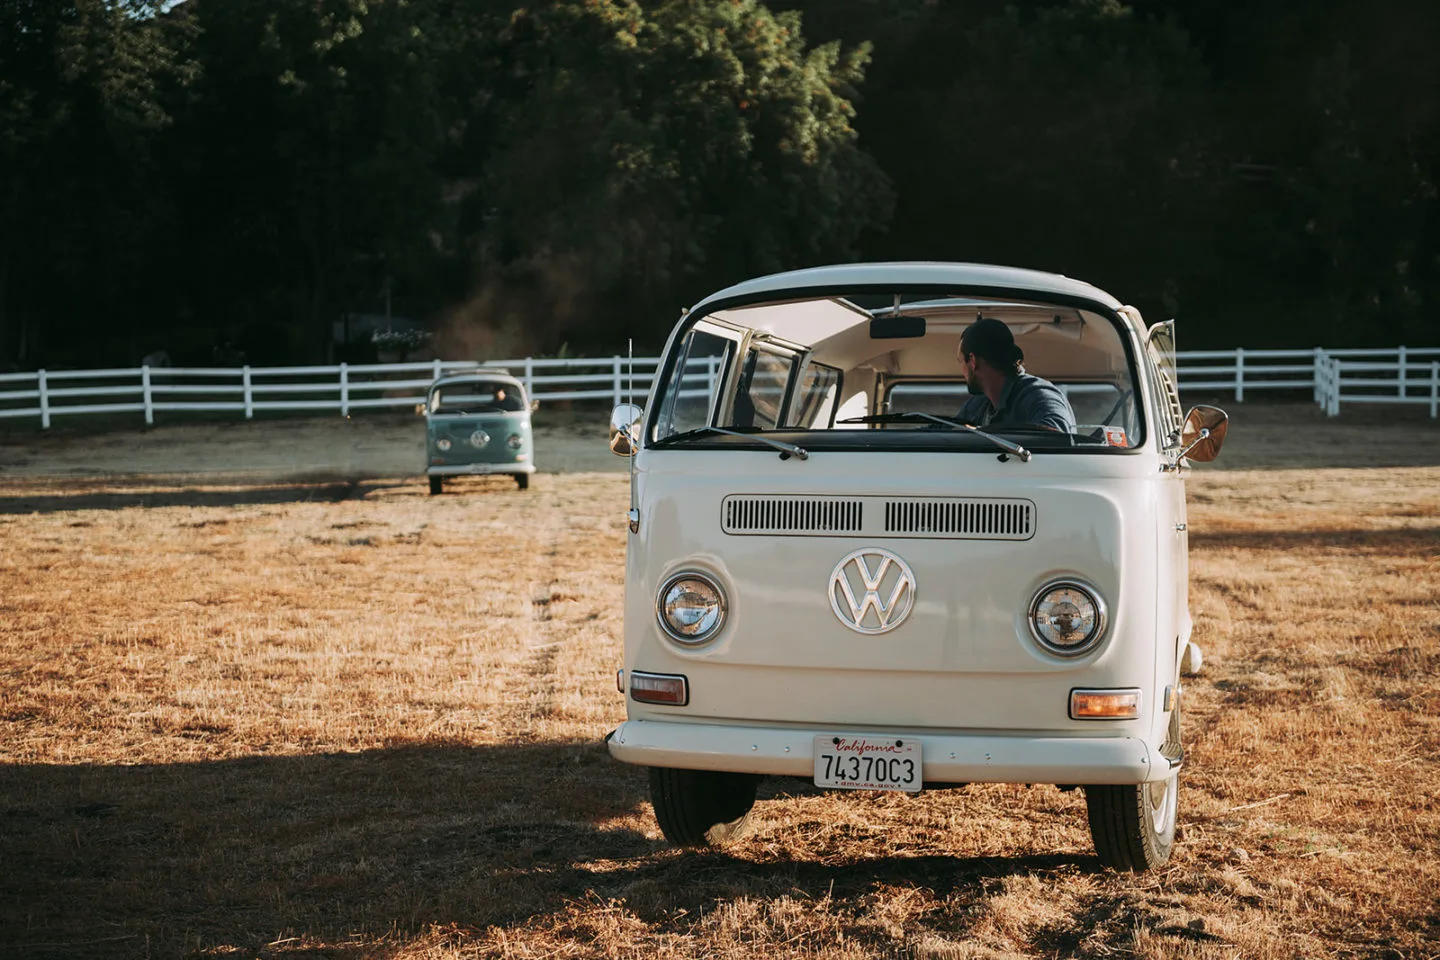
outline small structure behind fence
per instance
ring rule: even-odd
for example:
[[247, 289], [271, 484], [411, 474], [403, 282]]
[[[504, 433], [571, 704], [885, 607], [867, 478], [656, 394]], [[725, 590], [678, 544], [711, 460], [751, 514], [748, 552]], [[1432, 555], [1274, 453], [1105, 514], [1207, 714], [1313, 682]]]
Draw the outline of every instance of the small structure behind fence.
[[[500, 365], [522, 379], [532, 398], [551, 401], [645, 401], [658, 367], [658, 358], [522, 359], [484, 363], [445, 361], [357, 365], [214, 368], [143, 367], [123, 369], [45, 371], [0, 374], [0, 419], [37, 419], [44, 429], [58, 416], [142, 414], [147, 425], [166, 412], [242, 413], [245, 418], [277, 412], [333, 411], [345, 417], [362, 410], [412, 408], [423, 401], [428, 383], [441, 375]], [[1344, 404], [1427, 404], [1431, 418], [1440, 416], [1440, 348], [1401, 348], [1392, 349], [1187, 351], [1176, 354], [1181, 393], [1232, 393], [1237, 403], [1257, 391], [1308, 393], [1329, 415], [1337, 415]]]

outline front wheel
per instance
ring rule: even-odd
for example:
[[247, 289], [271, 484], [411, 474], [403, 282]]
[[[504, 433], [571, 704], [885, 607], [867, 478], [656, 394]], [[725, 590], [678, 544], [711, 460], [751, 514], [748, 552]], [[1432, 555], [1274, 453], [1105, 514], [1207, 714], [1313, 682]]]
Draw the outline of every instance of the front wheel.
[[667, 840], [676, 845], [698, 847], [717, 846], [738, 838], [747, 828], [760, 777], [750, 774], [651, 767], [649, 771], [650, 794], [657, 821]]
[[1091, 785], [1085, 787], [1089, 825], [1095, 849], [1102, 863], [1115, 869], [1142, 872], [1162, 867], [1168, 862], [1173, 848], [1177, 807], [1178, 771], [1164, 780], [1136, 785]]
[[443, 482], [441, 478], [437, 476], [432, 476], [428, 478], [429, 480], [429, 489], [430, 495], [438, 495], [442, 492], [443, 486]]
[[[1179, 769], [1177, 765], [1164, 780], [1134, 785], [1090, 785], [1085, 787], [1088, 818], [1093, 844], [1102, 863], [1115, 869], [1142, 872], [1163, 867], [1169, 860], [1174, 844], [1178, 806], [1178, 785]], [[1184, 757], [1180, 739], [1180, 709], [1172, 710], [1166, 742], [1161, 749], [1162, 756]]]
[[527, 474], [522, 474], [514, 474], [515, 481], [519, 490], [524, 490], [528, 489], [530, 476]]

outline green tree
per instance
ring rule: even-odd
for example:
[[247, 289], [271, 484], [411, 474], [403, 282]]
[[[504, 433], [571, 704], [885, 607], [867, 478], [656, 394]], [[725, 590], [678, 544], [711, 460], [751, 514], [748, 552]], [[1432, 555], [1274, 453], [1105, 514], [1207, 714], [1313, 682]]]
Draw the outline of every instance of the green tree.
[[1163, 312], [1173, 309], [1189, 274], [1212, 261], [1205, 250], [1178, 249], [1207, 211], [1213, 132], [1205, 96], [1208, 75], [1199, 51], [1172, 18], [1140, 17], [1118, 0], [1056, 0], [1052, 2], [947, 4], [918, 0], [813, 0], [799, 5], [809, 13], [824, 8], [830, 32], [871, 31], [877, 37], [875, 78], [858, 124], [861, 141], [894, 180], [899, 198], [892, 230], [867, 244], [866, 255], [878, 259], [948, 259], [1011, 263], [1096, 279]]
[[1183, 344], [1192, 347], [1436, 343], [1434, 308], [1440, 289], [1440, 209], [1435, 194], [1440, 171], [1440, 66], [1430, 52], [1440, 40], [1440, 6], [1392, 0], [1260, 0], [1242, 5], [1225, 0], [973, 0], [962, 5], [931, 0], [776, 0], [805, 12], [808, 31], [819, 38], [874, 39], [875, 61], [857, 126], [861, 141], [894, 179], [899, 197], [893, 230], [867, 243], [865, 255], [880, 259], [914, 256], [1007, 259], [1093, 278], [1136, 300], [1149, 316], [1181, 315]]
[[328, 359], [334, 325], [345, 312], [378, 306], [387, 283], [405, 295], [433, 249], [428, 236], [441, 197], [435, 154], [441, 141], [431, 51], [433, 21], [406, 0], [329, 0], [301, 5], [281, 0], [191, 1], [186, 4], [199, 32], [193, 51], [206, 70], [176, 114], [181, 118], [171, 147], [185, 214], [189, 311], [226, 331], [256, 361], [293, 356]]
[[73, 362], [76, 344], [99, 342], [122, 354], [128, 341], [124, 332], [148, 300], [154, 252], [167, 230], [162, 182], [152, 151], [154, 134], [170, 122], [159, 91], [164, 82], [181, 83], [190, 68], [176, 55], [183, 36], [148, 3], [87, 0], [55, 3], [38, 0], [0, 0], [0, 358], [26, 365]]
[[1227, 96], [1228, 146], [1252, 180], [1244, 198], [1250, 211], [1258, 207], [1273, 228], [1253, 240], [1241, 233], [1231, 255], [1247, 288], [1278, 287], [1283, 297], [1266, 297], [1268, 313], [1313, 342], [1335, 345], [1435, 344], [1440, 341], [1440, 326], [1433, 317], [1440, 302], [1440, 212], [1436, 187], [1440, 172], [1440, 69], [1430, 52], [1440, 37], [1440, 11], [1433, 6], [1331, 0], [1301, 7], [1264, 2], [1249, 20], [1229, 23], [1237, 33], [1226, 46], [1222, 89], [1247, 88], [1264, 92], [1249, 104]]
[[[461, 61], [472, 66], [465, 88], [484, 92], [472, 98], [450, 167], [456, 182], [465, 186], [461, 223], [467, 250], [480, 266], [479, 283], [525, 285], [526, 278], [566, 277], [566, 290], [581, 290], [589, 309], [539, 322], [541, 343], [613, 343], [626, 332], [653, 338], [673, 320], [674, 309], [718, 283], [797, 265], [855, 257], [864, 232], [884, 226], [892, 200], [887, 178], [855, 144], [853, 90], [862, 78], [868, 48], [806, 47], [798, 14], [775, 15], [757, 0], [634, 2], [626, 0], [559, 0], [496, 15], [472, 31]], [[596, 315], [623, 318], [616, 324], [595, 323]]]

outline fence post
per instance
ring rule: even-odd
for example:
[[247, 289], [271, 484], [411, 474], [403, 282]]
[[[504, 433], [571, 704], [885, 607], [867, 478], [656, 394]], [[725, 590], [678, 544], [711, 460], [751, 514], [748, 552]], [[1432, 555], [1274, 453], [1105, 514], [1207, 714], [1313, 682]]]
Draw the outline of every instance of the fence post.
[[243, 397], [245, 416], [247, 420], [253, 418], [253, 399], [251, 369], [249, 365], [242, 366], [242, 375]]
[[1321, 407], [1322, 411], [1328, 410], [1329, 357], [1317, 349], [1314, 374], [1315, 382], [1315, 402]]
[[527, 355], [524, 361], [523, 381], [526, 394], [527, 397], [533, 397], [534, 393], [533, 382], [533, 357]]
[[613, 369], [612, 383], [613, 387], [613, 402], [612, 406], [618, 406], [623, 402], [622, 383], [622, 359], [618, 354], [612, 357]]
[[1339, 370], [1340, 358], [1331, 355], [1327, 361], [1326, 382], [1327, 386], [1326, 399], [1326, 410], [1328, 416], [1338, 412], [1340, 383], [1339, 382]]
[[339, 372], [340, 396], [341, 412], [343, 417], [349, 418], [348, 363], [341, 362]]
[[1407, 395], [1407, 348], [1403, 345], [1398, 348], [1398, 396], [1403, 401]]
[[153, 413], [153, 404], [151, 374], [149, 365], [142, 365], [141, 371], [142, 391], [145, 421], [146, 425], [153, 425], [154, 420]]
[[47, 375], [45, 369], [37, 370], [37, 383], [38, 397], [41, 414], [41, 424], [43, 429], [47, 429], [51, 426], [50, 419], [49, 400], [47, 390]]
[[1243, 378], [1244, 366], [1244, 348], [1237, 348], [1235, 352], [1236, 353], [1235, 374], [1235, 399], [1237, 403], [1243, 402], [1244, 396], [1244, 382]]
[[1433, 361], [1431, 365], [1430, 392], [1430, 415], [1433, 420], [1440, 414], [1440, 361]]

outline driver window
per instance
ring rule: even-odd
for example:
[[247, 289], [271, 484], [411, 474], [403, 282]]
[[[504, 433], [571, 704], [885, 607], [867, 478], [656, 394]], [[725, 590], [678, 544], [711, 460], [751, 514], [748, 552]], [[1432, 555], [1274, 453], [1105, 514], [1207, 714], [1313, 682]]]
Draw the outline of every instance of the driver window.
[[678, 433], [710, 425], [717, 385], [723, 382], [728, 360], [731, 356], [735, 345], [732, 339], [702, 330], [693, 329], [686, 334], [664, 389], [661, 407], [655, 430], [655, 439], [660, 440]]

